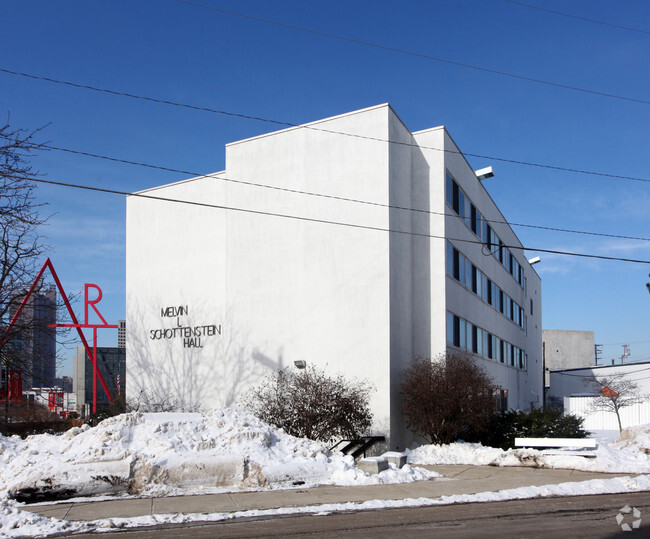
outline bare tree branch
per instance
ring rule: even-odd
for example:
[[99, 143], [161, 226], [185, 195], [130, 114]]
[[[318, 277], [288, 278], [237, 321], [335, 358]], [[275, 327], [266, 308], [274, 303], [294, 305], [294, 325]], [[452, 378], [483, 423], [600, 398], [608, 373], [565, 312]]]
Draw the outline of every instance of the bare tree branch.
[[620, 409], [637, 404], [642, 403], [646, 400], [647, 396], [642, 394], [638, 385], [629, 379], [625, 373], [615, 373], [608, 376], [602, 376], [594, 378], [585, 378], [584, 381], [592, 383], [598, 393], [598, 397], [593, 402], [591, 406], [592, 411], [604, 411], [616, 414], [619, 430], [622, 431], [622, 427], [620, 413]]
[[450, 443], [459, 438], [479, 430], [487, 425], [495, 412], [495, 394], [496, 388], [487, 374], [469, 357], [463, 354], [447, 354], [434, 359], [419, 357], [405, 370], [402, 387], [402, 394], [404, 399], [403, 410], [409, 427], [414, 433], [423, 437], [431, 443]]
[[288, 369], [274, 371], [258, 386], [249, 391], [243, 399], [242, 404], [263, 420], [283, 429], [290, 435], [328, 442], [336, 438], [356, 438], [369, 429], [372, 423], [372, 415], [369, 405], [370, 392], [374, 389], [369, 383], [362, 381], [348, 381], [341, 375], [331, 377], [315, 367], [311, 366], [298, 372]]
[[[11, 321], [27, 291], [31, 287], [41, 265], [47, 248], [39, 231], [41, 225], [46, 221], [39, 213], [45, 205], [37, 200], [35, 184], [21, 178], [25, 176], [38, 176], [29, 163], [30, 158], [44, 148], [34, 140], [43, 128], [32, 131], [12, 128], [7, 120], [0, 128], [0, 361], [5, 372], [2, 382], [5, 396], [8, 391], [9, 370], [20, 370], [27, 381], [38, 375], [43, 380], [43, 373], [35, 373], [33, 358], [45, 352], [36, 348], [36, 342], [45, 342], [49, 352], [53, 349], [56, 364], [57, 331], [48, 326], [47, 320], [52, 318], [61, 320], [62, 303], [57, 300], [54, 292], [50, 293], [42, 280], [38, 285], [24, 311], [11, 326]], [[53, 382], [56, 368], [50, 365], [46, 379]], [[9, 399], [5, 398], [5, 423], [9, 418]], [[66, 335], [70, 332], [62, 331], [60, 335]]]

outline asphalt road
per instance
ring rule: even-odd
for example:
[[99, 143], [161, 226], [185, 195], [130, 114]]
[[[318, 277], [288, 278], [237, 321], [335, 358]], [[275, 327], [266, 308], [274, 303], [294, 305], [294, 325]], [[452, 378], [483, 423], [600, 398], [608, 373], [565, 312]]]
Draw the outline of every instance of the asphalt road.
[[[556, 537], [650, 537], [650, 492], [628, 494], [583, 496], [560, 498], [545, 498], [500, 502], [461, 504], [419, 508], [380, 510], [340, 513], [316, 516], [294, 516], [228, 521], [217, 523], [198, 523], [188, 526], [166, 526], [101, 534], [102, 538], [117, 536], [128, 539], [158, 537], [227, 538], [282, 537], [369, 537], [375, 538], [456, 537], [542, 537], [546, 539]], [[641, 513], [641, 528], [623, 531], [616, 520], [617, 513], [626, 505], [637, 508]], [[622, 522], [632, 524], [633, 520], [631, 512]], [[96, 539], [98, 535], [75, 535], [75, 537], [92, 537]]]

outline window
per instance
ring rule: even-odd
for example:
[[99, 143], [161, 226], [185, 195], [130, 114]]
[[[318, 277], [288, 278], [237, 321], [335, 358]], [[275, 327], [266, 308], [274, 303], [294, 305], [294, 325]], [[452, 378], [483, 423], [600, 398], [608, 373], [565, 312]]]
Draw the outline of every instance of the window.
[[514, 366], [518, 366], [520, 362], [521, 355], [520, 353], [520, 349], [516, 347], [514, 347], [514, 353], [513, 355], [514, 359], [513, 364]]
[[447, 243], [446, 255], [447, 273], [452, 276], [454, 276], [454, 252], [455, 250], [451, 244]]
[[[527, 280], [525, 276], [523, 279], [523, 283], [524, 293], [527, 297]], [[523, 276], [523, 271], [522, 274]]]
[[464, 219], [466, 215], [465, 211], [466, 203], [464, 192], [458, 188], [457, 184], [455, 184], [456, 189], [458, 189], [458, 209], [457, 211], [458, 215]]
[[533, 313], [533, 300], [531, 297], [530, 302], [530, 314], [532, 317]]
[[482, 292], [481, 296], [483, 300], [483, 301], [487, 302], [487, 298], [488, 288], [487, 284], [488, 282], [486, 275], [481, 272], [481, 292]]
[[527, 328], [527, 318], [525, 314], [523, 317], [523, 328], [525, 332], [526, 335], [528, 335]]
[[467, 332], [467, 323], [464, 319], [460, 319], [459, 321], [460, 333], [459, 344], [457, 345], [461, 348], [465, 349], [468, 347], [466, 346], [467, 342], [466, 338]]
[[472, 346], [471, 350], [474, 354], [478, 352], [478, 329], [476, 326], [472, 326]]
[[447, 312], [447, 342], [450, 346], [454, 344], [454, 315], [451, 313]]
[[464, 284], [466, 280], [465, 271], [465, 259], [459, 252], [459, 273], [457, 277], [457, 278], [460, 282]]
[[474, 342], [475, 326], [474, 326], [468, 322], [467, 325], [467, 329], [466, 336], [467, 340], [466, 344], [466, 348], [469, 352], [474, 350]]
[[[479, 271], [477, 276], [477, 273], [476, 266], [472, 265], [472, 292], [477, 293], [477, 290], [479, 290], [481, 286], [480, 284], [481, 280], [481, 276]], [[478, 280], [478, 285], [477, 283]]]
[[[450, 207], [452, 207], [456, 212], [456, 206], [454, 203], [454, 186], [455, 182], [449, 173], [447, 171], [446, 176], [446, 200]], [[457, 201], [457, 194], [456, 199]], [[456, 188], [457, 191], [457, 185]]]

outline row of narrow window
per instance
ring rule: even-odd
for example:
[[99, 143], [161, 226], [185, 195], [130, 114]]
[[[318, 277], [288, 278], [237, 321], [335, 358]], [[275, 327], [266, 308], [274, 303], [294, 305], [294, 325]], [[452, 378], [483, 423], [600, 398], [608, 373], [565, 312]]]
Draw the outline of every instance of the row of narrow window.
[[527, 284], [523, 268], [498, 236], [451, 175], [446, 171], [446, 202], [459, 216], [472, 231], [488, 248], [495, 257], [526, 292]]
[[524, 309], [506, 293], [502, 290], [479, 269], [474, 265], [448, 241], [446, 254], [447, 266], [447, 273], [474, 293], [486, 303], [492, 306], [507, 318], [516, 324], [527, 333], [527, 319]]
[[497, 362], [527, 371], [527, 355], [525, 351], [452, 313], [447, 311], [447, 344]]

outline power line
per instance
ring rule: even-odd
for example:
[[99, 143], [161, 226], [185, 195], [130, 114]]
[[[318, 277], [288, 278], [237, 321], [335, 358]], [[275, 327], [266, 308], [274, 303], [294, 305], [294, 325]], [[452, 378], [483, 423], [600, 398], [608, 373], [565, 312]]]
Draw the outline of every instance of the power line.
[[327, 32], [320, 31], [300, 26], [288, 24], [273, 20], [244, 14], [211, 6], [188, 0], [177, 0], [178, 2], [239, 17], [321, 36], [398, 53], [474, 70], [545, 85], [560, 88], [631, 102], [650, 104], [649, 100], [628, 97], [541, 79], [526, 76], [470, 64], [399, 48], [383, 45], [378, 43], [361, 40]]
[[[284, 218], [300, 221], [333, 225], [368, 230], [435, 239], [440, 239], [464, 243], [484, 245], [481, 240], [471, 240], [400, 230], [336, 221], [285, 214], [266, 211], [194, 201], [130, 192], [71, 183], [17, 175], [7, 174], [8, 177], [52, 185], [112, 194], [156, 200], [202, 207]], [[513, 245], [503, 245], [499, 248], [524, 251], [523, 250], [568, 256], [643, 264], [650, 264], [650, 260], [643, 260], [582, 253], [578, 253]]]
[[515, 0], [505, 0], [508, 2], [522, 6], [566, 17], [588, 22], [602, 25], [624, 30], [650, 35], [650, 31], [627, 26], [619, 25], [585, 17], [573, 15], [568, 13], [550, 9]]
[[[599, 375], [593, 372], [590, 374], [573, 374], [569, 373], [559, 370], [553, 370], [549, 373], [564, 376], [583, 378], [597, 377]], [[619, 367], [622, 365], [631, 365], [631, 363], [624, 363], [626, 364], [606, 365], [600, 365], [588, 366], [580, 368], [581, 370], [585, 370], [593, 368]], [[650, 370], [650, 366], [646, 368], [644, 368], [624, 373], [627, 375], [630, 375], [645, 371]]]
[[[58, 151], [132, 165], [193, 176], [208, 177], [221, 181], [298, 194], [374, 206], [426, 214], [462, 218], [457, 214], [393, 205], [313, 192], [274, 186], [230, 178], [214, 173], [209, 174], [144, 163], [59, 147], [47, 144], [33, 144], [34, 148], [45, 148]], [[650, 241], [650, 238], [644, 237], [620, 235], [562, 228], [486, 219], [483, 216], [482, 221], [493, 224], [503, 224], [511, 227], [513, 226], [557, 232], [640, 241]], [[0, 137], [9, 139], [9, 137], [0, 135]]]
[[620, 175], [551, 165], [459, 151], [450, 149], [430, 147], [402, 141], [397, 141], [316, 127], [310, 125], [298, 124], [255, 116], [188, 104], [125, 92], [113, 90], [36, 75], [0, 68], [0, 72], [23, 77], [109, 94], [194, 110], [269, 123], [285, 127], [306, 129], [321, 132], [397, 145], [466, 156], [512, 164], [551, 170], [609, 178], [650, 183], [650, 179], [631, 176]]
[[650, 340], [646, 340], [642, 341], [628, 341], [612, 343], [599, 343], [605, 346], [609, 346], [627, 344], [637, 344], [650, 343]]

